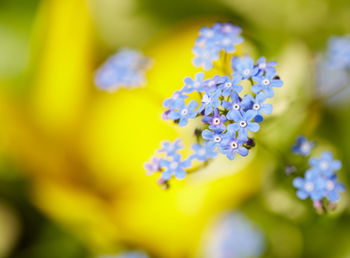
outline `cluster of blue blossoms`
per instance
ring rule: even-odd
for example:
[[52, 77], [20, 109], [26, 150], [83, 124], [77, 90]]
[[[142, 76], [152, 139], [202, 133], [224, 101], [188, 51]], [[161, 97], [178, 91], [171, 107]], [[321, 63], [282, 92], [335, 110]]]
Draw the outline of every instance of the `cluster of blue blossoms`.
[[[314, 201], [316, 205], [320, 204], [320, 201], [325, 198], [331, 203], [337, 202], [340, 198], [339, 193], [345, 191], [344, 185], [338, 182], [335, 172], [341, 168], [341, 162], [333, 159], [332, 153], [328, 151], [324, 151], [319, 158], [315, 157], [311, 157], [309, 160], [310, 169], [305, 172], [304, 178], [300, 177], [296, 177], [293, 182], [293, 185], [298, 189], [297, 194], [298, 198], [303, 200], [309, 197]], [[313, 143], [308, 141], [305, 137], [299, 137], [296, 144], [294, 145], [292, 149], [295, 154], [299, 154], [305, 156], [309, 155], [313, 145]]]
[[[273, 105], [266, 103], [267, 99], [274, 97], [274, 87], [280, 87], [284, 84], [277, 75], [275, 67], [277, 62], [267, 62], [264, 57], [259, 58], [256, 62], [248, 56], [239, 57], [233, 55], [230, 67], [232, 71], [231, 75], [215, 75], [214, 77], [205, 79], [205, 74], [201, 72], [197, 73], [194, 78], [186, 77], [182, 89], [175, 92], [172, 97], [165, 100], [163, 104], [167, 109], [163, 115], [163, 119], [173, 121], [181, 127], [187, 125], [190, 119], [200, 118], [204, 127], [199, 130], [201, 137], [196, 144], [192, 146], [196, 153], [196, 158], [200, 161], [206, 161], [216, 156], [218, 152], [226, 155], [228, 159], [233, 160], [237, 153], [242, 156], [247, 156], [250, 148], [255, 144], [248, 134], [258, 132], [265, 114], [271, 114]], [[228, 23], [223, 24], [217, 23], [211, 28], [204, 27], [200, 31], [200, 35], [196, 42], [194, 51], [196, 55], [195, 64], [205, 63], [204, 68], [210, 68], [216, 59], [216, 55], [208, 55], [208, 51], [213, 48], [213, 53], [222, 50], [224, 54], [234, 51], [235, 43], [243, 41], [238, 35], [241, 29]], [[173, 174], [178, 180], [187, 176], [184, 168], [191, 167], [191, 158], [182, 161], [180, 156], [172, 151], [178, 146], [176, 141], [172, 150], [165, 151], [170, 160], [160, 159], [158, 168], [162, 172], [162, 178], [167, 181]], [[198, 94], [200, 101], [189, 98], [193, 92]], [[250, 85], [245, 92], [250, 92], [242, 96], [243, 85]], [[199, 46], [207, 51], [201, 52], [196, 50]], [[145, 169], [150, 168], [151, 164], [158, 164], [150, 162]], [[152, 173], [153, 169], [148, 169]]]
[[145, 84], [145, 73], [147, 69], [149, 69], [151, 63], [149, 58], [144, 57], [142, 53], [136, 50], [124, 48], [112, 56], [97, 70], [95, 78], [95, 82], [99, 89], [113, 92], [122, 87], [128, 88], [132, 88], [141, 86]]

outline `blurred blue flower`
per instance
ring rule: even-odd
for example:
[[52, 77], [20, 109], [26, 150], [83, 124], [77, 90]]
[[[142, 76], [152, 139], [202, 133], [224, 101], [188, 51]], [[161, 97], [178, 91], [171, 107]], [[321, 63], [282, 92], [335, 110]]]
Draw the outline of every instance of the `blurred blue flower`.
[[217, 156], [217, 152], [215, 152], [215, 144], [210, 142], [206, 142], [202, 145], [198, 143], [193, 144], [192, 147], [193, 151], [195, 151], [195, 154], [191, 155], [190, 158], [191, 159], [196, 159], [200, 161], [206, 161]]
[[241, 213], [228, 213], [221, 217], [219, 221], [215, 225], [213, 229], [209, 232], [208, 241], [205, 245], [206, 248], [205, 253], [206, 253], [205, 258], [240, 258], [259, 257], [263, 254], [264, 248], [264, 237], [262, 231], [249, 221], [248, 218]]
[[158, 150], [158, 153], [164, 153], [169, 157], [177, 155], [177, 152], [184, 147], [182, 146], [181, 142], [181, 139], [178, 139], [173, 142], [168, 141], [164, 141], [161, 143], [162, 147]]
[[326, 60], [329, 65], [334, 68], [341, 69], [350, 69], [350, 35], [344, 35], [346, 36], [338, 37], [331, 37], [328, 42], [328, 47], [326, 55]]
[[145, 83], [145, 74], [146, 70], [150, 68], [150, 59], [143, 56], [142, 52], [132, 49], [124, 48], [112, 56], [108, 58], [106, 62], [96, 71], [95, 80], [97, 87], [103, 90], [110, 91], [114, 91], [122, 87], [131, 88], [141, 86]]
[[168, 180], [174, 175], [177, 179], [181, 179], [185, 178], [186, 174], [185, 168], [189, 168], [191, 165], [191, 159], [181, 160], [181, 155], [176, 155], [172, 157], [172, 160], [162, 159], [160, 161], [160, 166], [166, 170], [161, 175], [164, 180]]
[[203, 95], [201, 102], [202, 103], [198, 111], [200, 112], [204, 110], [204, 113], [206, 116], [210, 114], [214, 109], [219, 107], [220, 103], [221, 102], [219, 98], [220, 96], [220, 92], [216, 92], [218, 91], [212, 93], [208, 92]]
[[144, 164], [144, 167], [147, 172], [147, 175], [151, 175], [156, 172], [160, 171], [160, 158], [158, 157], [152, 157], [151, 161]]
[[256, 113], [252, 110], [248, 110], [247, 112], [243, 112], [235, 110], [229, 114], [227, 114], [227, 118], [236, 122], [227, 126], [227, 130], [230, 132], [234, 132], [238, 131], [240, 136], [248, 137], [248, 131], [254, 132], [258, 131], [260, 127], [258, 123], [252, 122], [251, 122], [254, 117], [255, 117]]
[[272, 98], [274, 96], [274, 92], [272, 88], [273, 87], [282, 87], [283, 85], [283, 81], [278, 78], [276, 78], [276, 73], [273, 71], [267, 71], [265, 75], [263, 76], [254, 76], [252, 79], [258, 83], [252, 86], [252, 90], [254, 93], [258, 93], [262, 91], [264, 92], [266, 97], [268, 98]]
[[275, 73], [276, 71], [275, 67], [277, 64], [278, 63], [274, 61], [266, 62], [266, 58], [264, 57], [260, 57], [257, 61], [257, 66], [261, 73], [269, 72]]
[[254, 60], [251, 58], [247, 56], [240, 57], [236, 56], [235, 55], [232, 59], [232, 68], [234, 71], [242, 76], [242, 79], [248, 79], [251, 77], [256, 75], [258, 71], [258, 69], [254, 64]]
[[184, 80], [185, 85], [183, 89], [183, 92], [188, 93], [190, 93], [194, 91], [201, 92], [203, 91], [202, 86], [202, 84], [204, 80], [204, 76], [205, 76], [203, 72], [200, 72], [195, 75], [195, 80], [194, 80], [190, 77], [186, 77]]
[[176, 107], [176, 102], [179, 100], [184, 100], [189, 96], [185, 94], [184, 93], [181, 89], [180, 91], [175, 91], [172, 96], [171, 98], [164, 99], [163, 106], [169, 108], [171, 110], [175, 109]]
[[249, 94], [245, 95], [245, 96], [242, 101], [242, 106], [243, 106], [245, 110], [251, 109], [256, 112], [256, 116], [260, 116], [263, 117], [263, 114], [271, 114], [273, 109], [272, 104], [264, 103], [266, 99], [266, 95], [263, 93], [261, 92], [257, 94], [255, 98], [251, 95]]
[[330, 177], [331, 178], [327, 178], [325, 182], [326, 196], [328, 200], [332, 203], [337, 202], [340, 198], [340, 197], [339, 193], [345, 191], [345, 186], [337, 181], [337, 177], [335, 174]]
[[181, 126], [181, 127], [186, 125], [188, 121], [188, 119], [192, 119], [196, 117], [197, 113], [198, 112], [194, 109], [198, 106], [198, 104], [195, 100], [191, 100], [187, 107], [183, 99], [179, 100], [175, 103], [175, 110], [172, 110], [169, 114], [169, 118], [172, 120], [179, 120], [179, 126]]
[[210, 124], [209, 127], [209, 129], [223, 131], [227, 128], [226, 127], [224, 124], [227, 120], [227, 118], [222, 113], [220, 116], [220, 112], [218, 108], [216, 108], [213, 110], [213, 114], [210, 116], [204, 116], [202, 120], [204, 122]]
[[292, 151], [294, 154], [298, 154], [303, 156], [307, 156], [309, 155], [311, 151], [314, 146], [314, 142], [310, 141], [309, 142], [305, 136], [299, 136], [296, 141], [294, 145], [292, 147]]
[[309, 197], [314, 201], [319, 201], [324, 197], [326, 193], [325, 188], [325, 179], [322, 177], [317, 169], [312, 168], [308, 170], [307, 170], [305, 174], [305, 178], [299, 177], [295, 178], [293, 181], [293, 185], [298, 189], [297, 194], [298, 198], [304, 200]]
[[225, 134], [219, 146], [219, 149], [221, 153], [226, 155], [228, 159], [233, 160], [234, 160], [236, 152], [237, 153], [244, 157], [248, 155], [248, 149], [242, 146], [242, 145], [248, 141], [247, 137], [241, 136], [240, 136], [236, 138], [236, 134], [229, 131], [227, 134]]
[[217, 48], [217, 46], [211, 44], [209, 48], [209, 46], [204, 47], [202, 46], [194, 46], [193, 49], [193, 53], [196, 55], [193, 61], [194, 66], [198, 67], [203, 66], [204, 71], [205, 70], [209, 70], [214, 67], [213, 66], [213, 61], [218, 60], [219, 58], [219, 52]]
[[342, 166], [341, 162], [338, 160], [333, 160], [333, 155], [330, 151], [325, 151], [321, 154], [320, 158], [313, 157], [309, 159], [309, 164], [314, 168], [318, 170], [322, 174], [328, 177], [332, 176], [333, 172], [340, 169]]

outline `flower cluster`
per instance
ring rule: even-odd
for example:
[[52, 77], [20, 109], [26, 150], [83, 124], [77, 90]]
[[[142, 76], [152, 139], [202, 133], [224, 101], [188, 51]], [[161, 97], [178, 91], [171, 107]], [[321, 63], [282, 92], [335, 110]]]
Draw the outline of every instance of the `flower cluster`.
[[235, 52], [235, 46], [243, 41], [243, 37], [240, 36], [241, 31], [242, 31], [240, 27], [232, 25], [231, 23], [215, 23], [211, 28], [207, 27], [202, 27], [199, 32], [199, 36], [196, 40], [195, 46], [193, 47], [193, 51], [196, 55], [193, 60], [193, 64], [197, 67], [203, 66], [204, 70], [210, 70], [213, 66], [213, 61], [218, 60], [220, 56], [220, 51], [224, 50], [225, 52], [230, 53]]
[[221, 257], [219, 258], [238, 257], [242, 258], [249, 257], [260, 257], [264, 250], [264, 236], [260, 229], [255, 226], [247, 217], [240, 213], [228, 213], [223, 216], [215, 226], [209, 237], [208, 242], [206, 245], [206, 257]]
[[[283, 83], [276, 74], [275, 66], [276, 62], [266, 62], [265, 58], [260, 58], [256, 64], [251, 57], [246, 56], [240, 57], [234, 56], [232, 59], [232, 68], [233, 72], [231, 76], [226, 75], [222, 76], [216, 75], [212, 78], [204, 79], [204, 72], [197, 73], [194, 79], [189, 77], [185, 78], [183, 88], [175, 92], [172, 97], [164, 101], [164, 105], [168, 110], [163, 114], [163, 118], [172, 120], [180, 126], [185, 126], [188, 122], [188, 120], [200, 117], [205, 126], [202, 135], [203, 139], [211, 145], [215, 151], [216, 146], [220, 153], [224, 154], [232, 161], [237, 153], [242, 156], [248, 155], [248, 148], [249, 132], [255, 133], [259, 130], [260, 124], [264, 119], [264, 114], [272, 114], [272, 105], [267, 103], [266, 100], [274, 96], [274, 92], [273, 87], [281, 87]], [[200, 103], [191, 99], [187, 105], [186, 101], [192, 92], [197, 92], [201, 97]], [[249, 83], [251, 92], [241, 96], [240, 93], [243, 89], [242, 84]]]
[[339, 69], [350, 69], [350, 35], [346, 35], [348, 36], [338, 37], [334, 37], [330, 38], [326, 55], [327, 57], [327, 61], [330, 66]]
[[[220, 153], [226, 155], [229, 160], [233, 160], [237, 154], [244, 157], [248, 155], [249, 150], [255, 143], [249, 135], [258, 131], [265, 115], [272, 113], [272, 105], [265, 102], [274, 96], [274, 88], [284, 85], [275, 71], [276, 62], [267, 62], [264, 56], [255, 61], [250, 56], [232, 56], [231, 61], [222, 71], [223, 75], [216, 75], [211, 78], [206, 78], [203, 72], [197, 73], [194, 78], [188, 77], [184, 78], [184, 85], [181, 89], [174, 92], [172, 96], [164, 101], [163, 106], [167, 109], [163, 114], [163, 119], [173, 121], [181, 127], [186, 126], [190, 119], [200, 119], [202, 123], [201, 128], [196, 130], [197, 144], [192, 147], [197, 155], [182, 162], [180, 155], [167, 154], [172, 160], [167, 160], [156, 158], [150, 163], [146, 165], [146, 169], [151, 172], [165, 170], [161, 173], [163, 180], [169, 180], [172, 175], [179, 179], [186, 177], [185, 168], [191, 165], [193, 157], [200, 161], [207, 161]], [[223, 24], [217, 23], [211, 28], [204, 27], [200, 31], [200, 35], [197, 40], [194, 52], [197, 56], [194, 62], [200, 64], [205, 59], [205, 68], [211, 68], [213, 58], [206, 55], [199, 57], [196, 49], [200, 47], [212, 52], [218, 53], [223, 50], [226, 60], [229, 54], [234, 51], [234, 45], [243, 40], [239, 35], [241, 28], [228, 23]], [[243, 86], [247, 87], [243, 96]]]
[[[308, 162], [311, 167], [305, 173], [304, 177], [297, 177], [294, 179], [293, 184], [297, 189], [297, 197], [303, 200], [309, 197], [315, 202], [315, 206], [319, 206], [321, 201], [325, 198], [331, 203], [337, 202], [340, 198], [339, 193], [345, 191], [344, 185], [338, 182], [335, 172], [341, 168], [341, 162], [333, 159], [332, 153], [328, 151], [324, 151], [319, 158], [317, 157], [311, 157]], [[296, 145], [293, 146], [293, 152], [305, 156], [309, 155], [313, 143], [308, 142], [305, 137], [299, 137]]]
[[112, 56], [97, 70], [95, 78], [95, 82], [98, 87], [103, 90], [110, 91], [115, 91], [122, 87], [131, 88], [140, 86], [145, 83], [145, 71], [149, 68], [150, 64], [150, 59], [143, 56], [143, 55], [140, 51], [124, 48]]

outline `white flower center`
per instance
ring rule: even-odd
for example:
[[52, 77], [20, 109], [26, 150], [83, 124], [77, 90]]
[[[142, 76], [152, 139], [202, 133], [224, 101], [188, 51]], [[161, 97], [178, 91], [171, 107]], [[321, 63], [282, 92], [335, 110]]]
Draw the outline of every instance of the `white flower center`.
[[213, 123], [215, 125], [221, 124], [220, 123], [220, 119], [218, 118], [214, 118]]
[[240, 109], [240, 105], [238, 104], [234, 104], [233, 107], [234, 110], [239, 110]]
[[264, 79], [262, 82], [263, 85], [266, 86], [270, 84], [270, 81], [268, 79]]
[[172, 162], [169, 167], [171, 167], [169, 168], [173, 170], [177, 169], [178, 165], [178, 163], [176, 162]]
[[265, 69], [266, 67], [266, 63], [262, 63], [260, 64], [259, 65], [260, 70], [261, 69]]
[[239, 145], [235, 142], [232, 142], [231, 144], [231, 148], [236, 149], [238, 146]]
[[231, 42], [232, 41], [228, 38], [224, 38], [222, 42], [224, 46], [225, 45], [229, 45]]
[[325, 161], [321, 161], [320, 166], [321, 169], [323, 170], [327, 170], [329, 166], [329, 164]]
[[247, 76], [250, 74], [250, 69], [245, 69], [243, 72], [244, 75]]
[[311, 182], [307, 182], [304, 187], [307, 192], [310, 192], [314, 190], [314, 184]]
[[217, 135], [214, 137], [214, 142], [218, 143], [219, 142], [221, 141], [221, 137]]
[[258, 104], [254, 104], [253, 107], [254, 110], [259, 110], [260, 109], [260, 105]]
[[206, 150], [203, 148], [201, 148], [198, 153], [200, 156], [204, 156], [206, 154]]
[[215, 81], [212, 80], [208, 82], [208, 86], [211, 87], [215, 85], [216, 84]]
[[183, 116], [188, 114], [188, 110], [187, 109], [183, 109], [181, 112], [181, 116], [182, 114]]
[[246, 127], [247, 126], [247, 122], [242, 120], [243, 121], [240, 121], [239, 125], [240, 123], [240, 127]]
[[232, 85], [232, 83], [230, 82], [226, 82], [225, 85], [226, 88], [230, 88]]
[[310, 151], [311, 147], [310, 143], [306, 142], [302, 143], [302, 144], [300, 148], [303, 153], [308, 153]]
[[195, 82], [193, 85], [194, 88], [196, 88], [200, 87], [200, 83], [199, 82]]
[[204, 34], [205, 34], [206, 37], [210, 38], [214, 36], [214, 32], [211, 30], [206, 30]]
[[334, 182], [333, 182], [329, 180], [326, 182], [326, 189], [329, 191], [333, 190], [335, 186]]

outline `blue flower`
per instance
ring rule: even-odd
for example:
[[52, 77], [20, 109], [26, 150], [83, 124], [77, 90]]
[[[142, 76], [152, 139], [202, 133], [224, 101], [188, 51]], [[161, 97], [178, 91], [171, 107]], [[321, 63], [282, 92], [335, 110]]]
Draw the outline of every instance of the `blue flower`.
[[221, 106], [229, 111], [227, 115], [229, 117], [233, 116], [232, 115], [231, 112], [242, 110], [241, 100], [239, 96], [236, 92], [232, 92], [231, 97], [231, 101], [232, 102], [223, 100], [221, 104]]
[[318, 158], [313, 157], [309, 159], [309, 163], [312, 167], [316, 169], [322, 174], [328, 177], [332, 176], [333, 172], [340, 169], [342, 166], [341, 162], [337, 160], [333, 160], [333, 156], [331, 152], [327, 151], [324, 151], [321, 155], [321, 156], [322, 157]]
[[177, 155], [178, 150], [182, 149], [183, 147], [181, 143], [181, 139], [178, 139], [173, 143], [169, 141], [164, 141], [160, 144], [162, 145], [161, 149], [158, 150], [159, 153], [165, 153], [168, 157]]
[[182, 161], [181, 159], [181, 155], [175, 155], [172, 160], [161, 159], [160, 162], [160, 166], [166, 170], [162, 173], [162, 177], [164, 180], [168, 180], [174, 175], [177, 179], [181, 179], [185, 178], [186, 174], [185, 168], [189, 168], [191, 165], [191, 160], [189, 159]]
[[224, 136], [223, 131], [219, 130], [215, 130], [213, 131], [206, 129], [202, 131], [202, 138], [206, 140], [211, 143], [213, 143], [217, 146], [221, 143], [223, 136]]
[[218, 91], [212, 93], [208, 92], [203, 95], [201, 102], [202, 103], [198, 111], [199, 112], [203, 111], [204, 109], [204, 113], [206, 116], [210, 114], [213, 110], [214, 109], [219, 107], [220, 103], [221, 102], [219, 98], [220, 96], [220, 92], [216, 92]]
[[332, 175], [331, 177], [326, 179], [325, 182], [326, 196], [329, 201], [333, 203], [338, 201], [340, 198], [340, 197], [339, 193], [345, 191], [345, 189], [344, 185], [338, 182], [337, 181], [337, 177], [336, 175]]
[[257, 61], [257, 66], [258, 68], [262, 73], [269, 72], [275, 73], [276, 71], [275, 67], [277, 64], [278, 63], [274, 61], [266, 62], [266, 58], [264, 57], [260, 57]]
[[223, 81], [219, 86], [219, 91], [220, 89], [222, 91], [221, 95], [225, 97], [226, 97], [232, 94], [232, 92], [241, 92], [243, 88], [240, 84], [239, 86], [238, 83], [242, 81], [242, 76], [241, 76], [238, 74], [233, 74], [233, 78], [232, 80], [228, 77], [230, 76], [223, 76]]
[[218, 108], [214, 108], [212, 116], [204, 116], [202, 120], [203, 122], [211, 124], [209, 125], [209, 129], [215, 130], [219, 130], [223, 131], [227, 128], [226, 127], [224, 124], [227, 120], [224, 114], [220, 115], [220, 112]]
[[99, 89], [110, 91], [114, 91], [121, 87], [125, 87], [130, 88], [144, 85], [145, 79], [145, 71], [149, 68], [150, 64], [150, 59], [144, 57], [142, 53], [136, 50], [124, 48], [109, 58], [97, 71], [95, 77], [95, 82]]
[[210, 142], [205, 142], [203, 145], [196, 143], [192, 145], [192, 148], [195, 152], [196, 153], [192, 155], [191, 154], [190, 159], [196, 159], [200, 161], [206, 161], [217, 156], [217, 152], [215, 152], [215, 144], [214, 144]]
[[240, 136], [244, 136], [247, 137], [248, 135], [248, 131], [254, 132], [258, 131], [260, 127], [258, 123], [252, 122], [251, 122], [253, 118], [254, 118], [256, 113], [252, 110], [248, 110], [247, 112], [243, 112], [234, 110], [234, 111], [229, 114], [227, 114], [227, 118], [236, 122], [227, 126], [227, 130], [230, 132], [234, 132], [238, 131]]
[[240, 74], [242, 77], [242, 79], [248, 79], [251, 77], [256, 75], [258, 71], [258, 69], [254, 64], [254, 60], [251, 58], [247, 56], [244, 56], [240, 58], [237, 56], [236, 56], [232, 58], [232, 68], [235, 72]]
[[176, 102], [179, 100], [184, 100], [189, 96], [185, 94], [184, 93], [181, 89], [181, 91], [175, 91], [172, 96], [171, 98], [168, 98], [164, 100], [163, 105], [164, 107], [168, 107], [171, 111], [172, 110], [176, 108]]
[[225, 79], [224, 75], [223, 77], [216, 74], [213, 78], [208, 79], [203, 82], [203, 87], [202, 87], [204, 91], [210, 94], [212, 94], [216, 92], [218, 93], [218, 96], [220, 94], [218, 86], [224, 83]]
[[223, 138], [219, 146], [219, 148], [220, 152], [226, 155], [229, 160], [234, 160], [236, 152], [237, 153], [244, 157], [248, 155], [248, 149], [242, 146], [242, 145], [248, 141], [247, 137], [241, 136], [240, 136], [236, 138], [235, 133], [233, 133], [229, 131]]
[[194, 109], [198, 106], [198, 104], [195, 100], [191, 100], [187, 107], [183, 99], [179, 100], [175, 103], [175, 108], [176, 110], [171, 111], [169, 114], [169, 118], [172, 120], [179, 120], [179, 126], [181, 126], [181, 127], [186, 125], [188, 121], [188, 119], [192, 119], [196, 117], [197, 113], [198, 112]]
[[186, 93], [190, 93], [194, 91], [201, 92], [203, 91], [202, 86], [204, 80], [204, 76], [205, 76], [203, 72], [200, 72], [195, 75], [195, 80], [194, 80], [190, 77], [186, 77], [184, 80], [185, 85], [183, 89], [184, 92]]
[[195, 46], [194, 45], [193, 50], [194, 54], [196, 55], [193, 61], [194, 66], [198, 67], [202, 66], [204, 70], [208, 70], [212, 69], [213, 65], [213, 61], [218, 60], [219, 58], [219, 52], [217, 48], [217, 46], [213, 45], [209, 47]]
[[304, 136], [299, 136], [296, 141], [296, 142], [292, 147], [292, 151], [294, 154], [298, 154], [304, 156], [308, 156], [310, 153], [314, 145], [314, 142], [308, 141], [306, 137]]
[[326, 55], [327, 57], [327, 63], [332, 67], [336, 69], [349, 69], [350, 67], [350, 35], [344, 35], [346, 36], [338, 37], [331, 37], [329, 41], [328, 42], [328, 47]]
[[283, 85], [283, 81], [278, 78], [276, 78], [276, 73], [272, 71], [267, 71], [265, 75], [263, 76], [254, 76], [252, 79], [258, 83], [252, 86], [252, 90], [254, 93], [258, 93], [262, 91], [264, 91], [265, 95], [267, 98], [271, 98], [274, 96], [274, 92], [272, 88], [273, 87], [282, 87]]
[[323, 177], [322, 177], [317, 169], [312, 169], [307, 170], [305, 174], [305, 178], [299, 177], [295, 178], [293, 181], [293, 185], [298, 189], [297, 194], [298, 198], [303, 200], [309, 197], [314, 201], [319, 201], [324, 197], [326, 193], [325, 188], [325, 181]]
[[205, 245], [205, 249], [206, 257], [221, 258], [239, 258], [258, 257], [262, 257], [265, 245], [263, 232], [243, 214], [238, 212], [233, 213], [227, 213], [220, 217], [217, 223], [215, 223], [213, 228], [208, 236], [208, 241]]
[[[249, 94], [248, 94], [243, 98], [242, 102], [242, 106], [243, 106], [245, 110], [248, 109], [255, 111], [255, 121], [260, 122], [263, 121], [263, 114], [271, 114], [273, 109], [272, 104], [268, 104], [263, 102], [267, 99], [264, 93], [261, 92], [257, 94], [255, 98], [254, 98]], [[257, 120], [257, 116], [258, 116], [260, 120], [258, 121]]]

